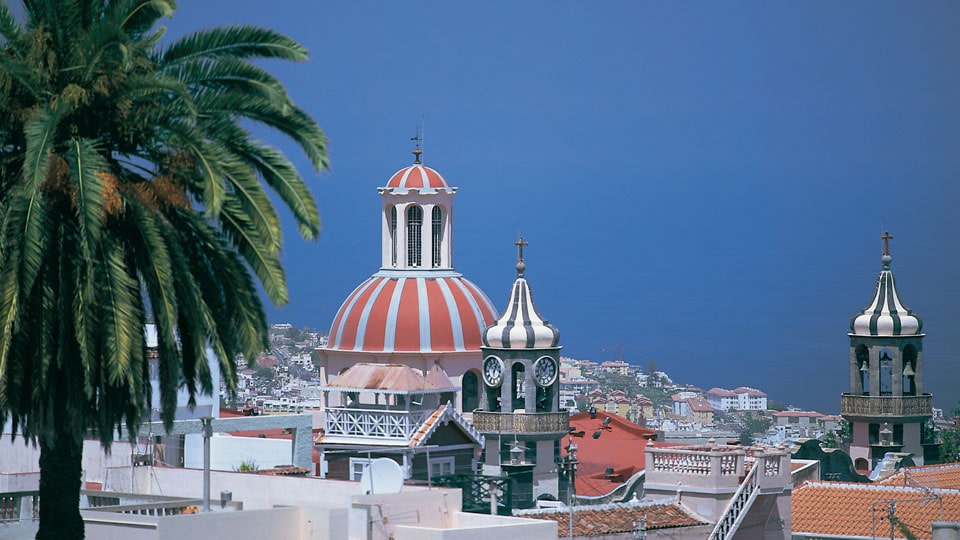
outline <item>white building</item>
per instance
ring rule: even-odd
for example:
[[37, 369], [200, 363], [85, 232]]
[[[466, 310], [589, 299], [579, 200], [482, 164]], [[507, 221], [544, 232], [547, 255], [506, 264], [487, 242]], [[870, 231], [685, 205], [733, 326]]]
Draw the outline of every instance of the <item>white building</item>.
[[758, 389], [743, 386], [730, 390], [714, 387], [707, 392], [707, 398], [710, 404], [715, 410], [722, 411], [736, 410], [739, 411], [751, 411], [755, 410], [760, 411], [767, 409], [767, 395]]

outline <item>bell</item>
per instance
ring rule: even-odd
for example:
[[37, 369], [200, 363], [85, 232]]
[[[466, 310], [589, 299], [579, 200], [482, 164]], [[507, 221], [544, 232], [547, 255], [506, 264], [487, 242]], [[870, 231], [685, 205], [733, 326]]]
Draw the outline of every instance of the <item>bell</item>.
[[868, 362], [861, 362], [860, 366], [860, 370], [861, 372], [865, 372], [868, 371], [869, 367], [868, 366]]
[[912, 367], [912, 364], [908, 363], [905, 367], [903, 371], [903, 375], [909, 377], [915, 376], [915, 372]]

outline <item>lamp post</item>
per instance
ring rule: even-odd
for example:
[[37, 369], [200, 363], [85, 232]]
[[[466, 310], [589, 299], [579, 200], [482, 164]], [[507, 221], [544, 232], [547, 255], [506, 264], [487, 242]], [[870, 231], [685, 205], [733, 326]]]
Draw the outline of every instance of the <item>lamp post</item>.
[[573, 503], [575, 496], [575, 474], [578, 466], [578, 462], [576, 454], [578, 447], [574, 445], [571, 436], [566, 447], [567, 453], [562, 460], [560, 464], [561, 469], [568, 480], [568, 498], [569, 520], [568, 538], [573, 539]]
[[203, 457], [204, 461], [203, 478], [203, 512], [210, 512], [210, 440], [213, 434], [212, 425], [213, 418], [209, 416], [205, 416], [200, 419], [203, 427]]

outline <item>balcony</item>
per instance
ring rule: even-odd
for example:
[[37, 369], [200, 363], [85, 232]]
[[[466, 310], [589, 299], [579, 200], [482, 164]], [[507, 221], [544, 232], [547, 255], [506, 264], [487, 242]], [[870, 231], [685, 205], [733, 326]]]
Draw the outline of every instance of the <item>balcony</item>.
[[324, 429], [328, 436], [369, 437], [385, 440], [407, 441], [418, 431], [431, 411], [396, 411], [377, 409], [329, 408], [326, 412]]
[[932, 397], [929, 393], [918, 396], [868, 396], [844, 393], [841, 397], [841, 415], [848, 418], [864, 418], [868, 419], [875, 418], [880, 419], [892, 417], [903, 418], [929, 418], [932, 414]]
[[566, 434], [569, 430], [569, 414], [565, 412], [554, 412], [534, 413], [520, 412], [510, 413], [479, 411], [473, 411], [473, 425], [480, 432], [485, 434], [498, 433], [509, 433], [537, 435], [552, 434]]

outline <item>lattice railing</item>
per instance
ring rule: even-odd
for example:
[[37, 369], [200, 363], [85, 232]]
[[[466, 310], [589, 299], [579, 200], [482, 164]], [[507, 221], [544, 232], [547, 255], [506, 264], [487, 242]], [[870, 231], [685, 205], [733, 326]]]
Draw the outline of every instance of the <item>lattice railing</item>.
[[325, 432], [329, 435], [341, 435], [367, 437], [374, 437], [384, 439], [409, 439], [417, 432], [426, 419], [428, 412], [424, 411], [394, 411], [340, 408], [329, 408], [325, 417]]

